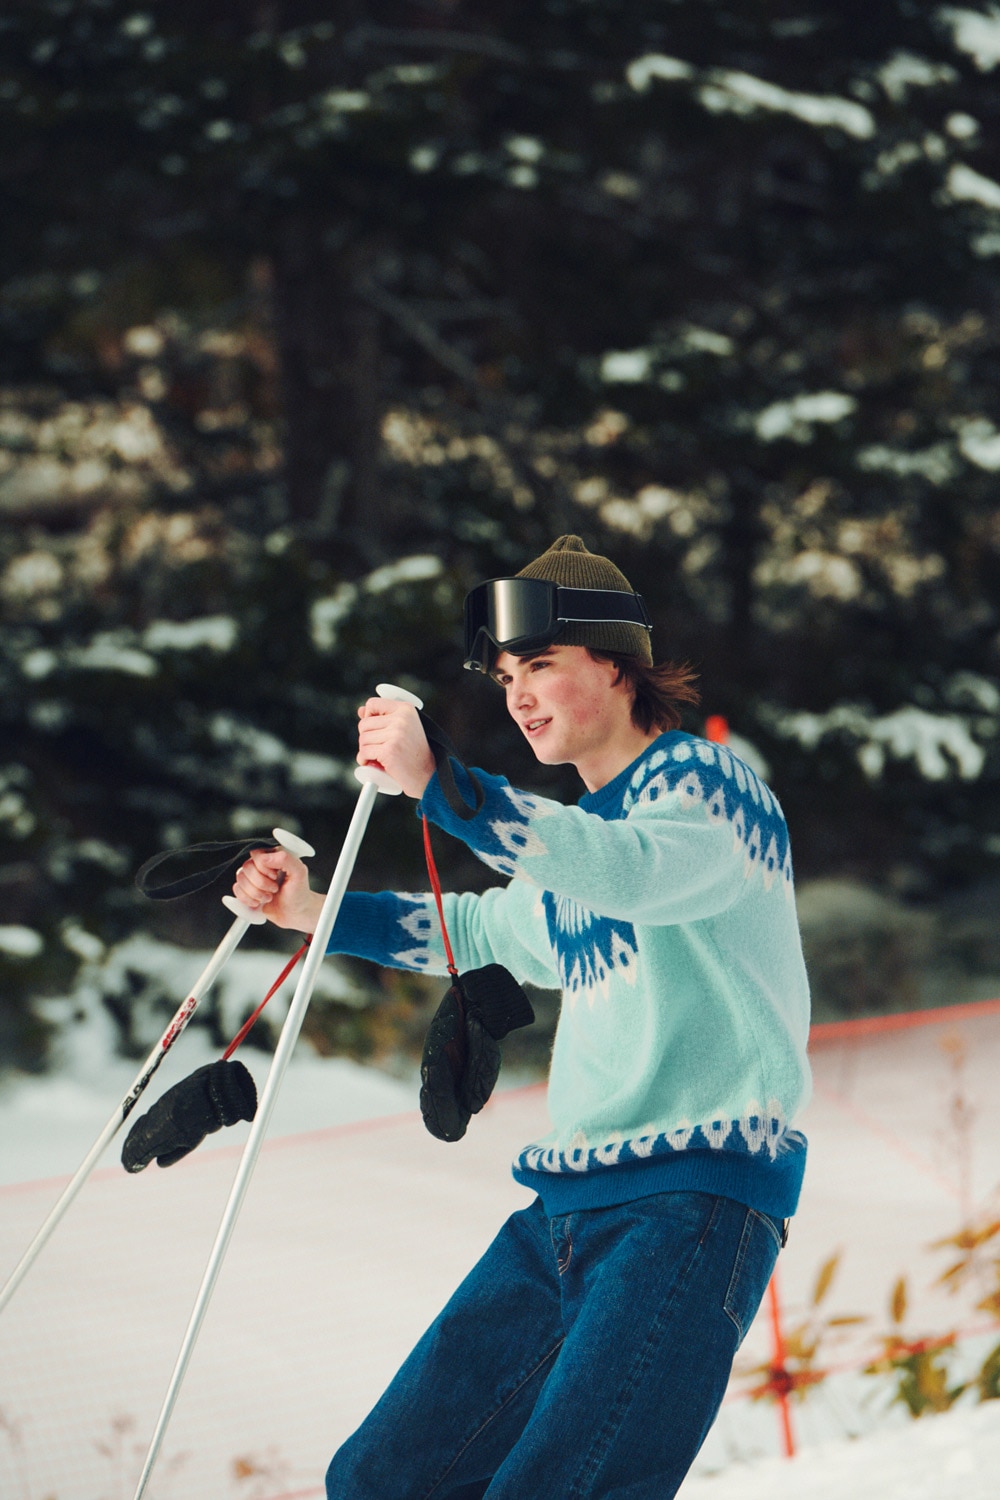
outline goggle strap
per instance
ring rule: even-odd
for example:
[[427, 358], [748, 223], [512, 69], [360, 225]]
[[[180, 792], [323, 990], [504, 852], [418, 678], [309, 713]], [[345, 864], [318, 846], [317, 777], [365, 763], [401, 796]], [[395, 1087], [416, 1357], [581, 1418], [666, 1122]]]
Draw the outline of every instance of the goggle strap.
[[[558, 620], [568, 622], [638, 623], [649, 630], [651, 622], [642, 596], [611, 590], [580, 589], [557, 586]], [[609, 614], [609, 604], [617, 613]]]

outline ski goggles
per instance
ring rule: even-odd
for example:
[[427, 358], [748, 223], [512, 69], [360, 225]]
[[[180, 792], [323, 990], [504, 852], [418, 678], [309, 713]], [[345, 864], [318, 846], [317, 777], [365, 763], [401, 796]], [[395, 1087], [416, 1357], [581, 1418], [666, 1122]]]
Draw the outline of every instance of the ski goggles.
[[525, 656], [554, 644], [566, 624], [605, 622], [637, 624], [650, 631], [653, 623], [641, 595], [621, 591], [562, 587], [546, 580], [516, 577], [491, 580], [478, 586], [465, 599], [465, 668], [489, 674], [497, 654], [502, 651]]

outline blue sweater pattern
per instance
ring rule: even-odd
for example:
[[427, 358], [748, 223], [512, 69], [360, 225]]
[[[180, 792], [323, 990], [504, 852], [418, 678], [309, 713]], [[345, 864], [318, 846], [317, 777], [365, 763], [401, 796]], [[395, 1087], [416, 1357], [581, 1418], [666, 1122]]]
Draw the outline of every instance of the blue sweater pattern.
[[[642, 762], [632, 776], [617, 812], [601, 814], [605, 817], [625, 818], [632, 807], [650, 804], [674, 791], [683, 807], [701, 806], [709, 822], [729, 821], [735, 842], [744, 852], [744, 875], [751, 876], [759, 867], [765, 889], [769, 890], [779, 872], [788, 892], [792, 889], [791, 851], [784, 816], [765, 784], [741, 761], [724, 748], [703, 740], [679, 741], [670, 752], [661, 749]], [[570, 999], [599, 990], [607, 994], [609, 976], [616, 973], [632, 984], [637, 974], [638, 952], [634, 924], [601, 916], [571, 898], [544, 891], [542, 899], [549, 935], [557, 961], [561, 988]], [[509, 852], [528, 848], [527, 816], [521, 831], [516, 820], [493, 826], [502, 847], [480, 855], [503, 873], [516, 873]], [[538, 809], [522, 796], [512, 802], [513, 811], [528, 814]]]

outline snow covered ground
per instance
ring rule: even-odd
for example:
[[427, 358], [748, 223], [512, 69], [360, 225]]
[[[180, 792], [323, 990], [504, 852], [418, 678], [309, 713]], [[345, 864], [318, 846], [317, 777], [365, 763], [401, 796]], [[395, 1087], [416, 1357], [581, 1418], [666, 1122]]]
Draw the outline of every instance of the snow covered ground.
[[[498, 1094], [461, 1143], [447, 1147], [427, 1136], [414, 1109], [415, 1087], [339, 1060], [321, 1061], [303, 1052], [294, 1060], [148, 1493], [151, 1500], [319, 1500], [326, 1459], [371, 1404], [411, 1344], [505, 1217], [527, 1199], [507, 1170], [513, 1152], [544, 1125], [544, 1091], [536, 1086]], [[219, 1134], [171, 1170], [125, 1176], [113, 1147], [0, 1320], [0, 1496], [8, 1500], [130, 1500], [238, 1161], [246, 1126]], [[804, 1122], [811, 1150], [807, 1189], [778, 1273], [786, 1328], [805, 1316], [819, 1266], [839, 1249], [842, 1260], [823, 1314], [866, 1314], [870, 1324], [844, 1332], [823, 1360], [855, 1368], [889, 1324], [887, 1301], [897, 1275], [909, 1277], [910, 1307], [903, 1332], [914, 1337], [983, 1321], [931, 1284], [945, 1263], [928, 1243], [955, 1232], [969, 1203], [984, 1204], [996, 1188], [1000, 1117], [1000, 1012], [986, 1008], [910, 1029], [830, 1042], [815, 1049], [816, 1093]], [[959, 1500], [995, 1495], [1000, 1459], [1000, 1410], [990, 1403], [915, 1422], [888, 1404], [888, 1388], [849, 1369], [815, 1390], [792, 1414], [801, 1456], [783, 1459], [774, 1408], [740, 1397], [748, 1378], [738, 1376], [682, 1500], [842, 1500]], [[0, 1093], [0, 1278], [7, 1275], [136, 1070], [81, 1054], [67, 1075], [6, 1086]], [[205, 1041], [188, 1033], [165, 1064], [155, 1092], [209, 1058]], [[770, 1329], [762, 1312], [740, 1355], [741, 1370], [770, 1358]], [[970, 1360], [1000, 1339], [996, 1333], [965, 1345]], [[245, 1058], [262, 1086], [268, 1060], [251, 1052]]]
[[683, 1500], [995, 1500], [1000, 1472], [1000, 1418], [991, 1404], [869, 1434], [863, 1441], [829, 1441], [807, 1450], [791, 1461], [773, 1457], [733, 1465], [720, 1475], [708, 1478], [690, 1477], [680, 1491]]

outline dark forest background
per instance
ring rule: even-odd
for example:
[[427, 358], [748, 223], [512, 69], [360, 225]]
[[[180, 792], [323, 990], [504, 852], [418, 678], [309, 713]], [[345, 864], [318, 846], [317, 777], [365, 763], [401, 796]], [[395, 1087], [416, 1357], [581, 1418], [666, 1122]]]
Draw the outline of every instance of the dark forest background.
[[[963, 999], [1000, 983], [1000, 754], [1000, 296], [1000, 21], [990, 5], [711, 0], [198, 0], [8, 0], [0, 17], [0, 897], [0, 1062], [43, 1067], [56, 1025], [40, 998], [68, 995], [138, 930], [181, 944], [214, 944], [227, 921], [211, 897], [153, 910], [131, 889], [131, 872], [156, 849], [288, 825], [318, 846], [317, 877], [328, 875], [351, 808], [355, 705], [382, 679], [414, 688], [472, 761], [569, 800], [581, 791], [570, 774], [536, 767], [491, 686], [461, 671], [462, 595], [479, 579], [515, 571], [564, 530], [612, 555], [652, 606], [656, 654], [694, 662], [705, 700], [763, 760], [789, 820], [819, 1016]], [[387, 1013], [417, 1033], [411, 980], [357, 969], [371, 1027], [334, 1002], [313, 1026], [316, 1044], [372, 1056]], [[425, 884], [413, 806], [385, 805], [374, 816], [356, 879], [371, 888]], [[489, 874], [442, 838], [445, 884], [479, 887]], [[129, 1044], [128, 1008], [152, 977], [137, 970], [115, 1002]]]

